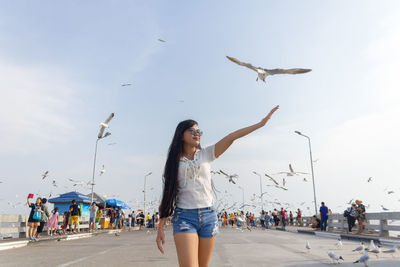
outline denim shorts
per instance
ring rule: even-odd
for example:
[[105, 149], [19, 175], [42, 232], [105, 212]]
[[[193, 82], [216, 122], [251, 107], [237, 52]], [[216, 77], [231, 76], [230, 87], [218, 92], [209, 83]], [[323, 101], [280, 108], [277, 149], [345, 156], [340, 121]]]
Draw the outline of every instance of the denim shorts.
[[217, 217], [215, 209], [211, 205], [211, 207], [196, 209], [188, 209], [176, 208], [172, 219], [173, 225], [173, 234], [180, 233], [197, 233], [200, 238], [211, 238], [215, 236], [219, 233], [219, 226]]

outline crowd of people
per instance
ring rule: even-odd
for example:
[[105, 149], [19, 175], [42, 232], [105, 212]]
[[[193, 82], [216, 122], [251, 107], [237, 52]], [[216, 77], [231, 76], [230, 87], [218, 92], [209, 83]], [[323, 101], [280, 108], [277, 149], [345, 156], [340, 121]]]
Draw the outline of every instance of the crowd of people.
[[[70, 234], [76, 233], [82, 211], [80, 207], [73, 199], [68, 210], [62, 214], [62, 220], [59, 221], [60, 216], [58, 207], [53, 209], [50, 214], [46, 204], [48, 199], [38, 197], [35, 203], [31, 203], [29, 198], [27, 198], [27, 203], [31, 210], [28, 221], [29, 230], [28, 233], [29, 240], [38, 240], [46, 224], [50, 235], [59, 234]], [[222, 211], [217, 214], [219, 223], [221, 227], [235, 226], [243, 230], [246, 229], [250, 230], [259, 226], [266, 229], [273, 227], [277, 227], [296, 226], [300, 227], [304, 226], [302, 212], [299, 208], [296, 212], [288, 211], [283, 208], [279, 210], [275, 208], [274, 210], [266, 211], [262, 210], [258, 217], [252, 212], [237, 211], [235, 212]], [[133, 211], [126, 216], [123, 210], [119, 207], [99, 207], [94, 201], [89, 208], [89, 232], [99, 229], [100, 218], [108, 218], [109, 224], [107, 228], [112, 229], [123, 229], [126, 227], [130, 230], [137, 225], [141, 231], [143, 228], [153, 228], [157, 231], [160, 220], [160, 216], [158, 212], [144, 214], [143, 210]], [[348, 231], [351, 232], [357, 221], [358, 223], [358, 229], [357, 234], [361, 234], [364, 230], [365, 212], [365, 207], [360, 200], [356, 200], [350, 207], [345, 210], [344, 215], [347, 219], [348, 225]], [[311, 228], [326, 231], [328, 224], [328, 219], [332, 212], [322, 201], [318, 216], [314, 214], [311, 224]]]
[[[40, 239], [40, 235], [46, 225], [50, 235], [58, 234], [60, 235], [77, 233], [77, 230], [82, 213], [80, 205], [74, 200], [71, 201], [71, 204], [68, 209], [61, 214], [59, 212], [59, 208], [55, 207], [50, 213], [46, 204], [48, 199], [38, 197], [34, 203], [31, 203], [29, 196], [27, 199], [27, 204], [31, 209], [28, 221], [28, 237], [30, 241], [36, 241]], [[101, 207], [93, 201], [89, 208], [89, 232], [92, 232], [100, 227], [100, 219], [103, 218], [109, 222], [106, 228], [111, 229], [123, 229], [126, 227], [130, 230], [137, 225], [139, 229], [148, 228], [152, 228], [157, 229], [160, 219], [159, 213], [157, 212], [152, 215], [149, 213], [145, 216], [142, 210], [138, 210], [137, 214], [134, 210], [126, 216], [125, 212], [119, 207]]]

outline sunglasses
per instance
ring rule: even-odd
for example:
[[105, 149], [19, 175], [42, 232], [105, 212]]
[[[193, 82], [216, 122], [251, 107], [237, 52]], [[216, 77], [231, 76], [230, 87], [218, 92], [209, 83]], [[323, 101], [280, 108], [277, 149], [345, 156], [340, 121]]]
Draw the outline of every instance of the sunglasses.
[[193, 128], [189, 128], [188, 131], [193, 135], [199, 134], [197, 135], [202, 136], [203, 132], [199, 129], [197, 129], [197, 130]]

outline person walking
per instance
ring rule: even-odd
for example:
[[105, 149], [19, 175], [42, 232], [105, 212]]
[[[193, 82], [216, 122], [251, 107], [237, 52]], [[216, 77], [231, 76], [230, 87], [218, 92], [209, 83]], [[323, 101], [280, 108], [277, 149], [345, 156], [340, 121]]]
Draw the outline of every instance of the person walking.
[[344, 214], [347, 219], [348, 227], [348, 232], [352, 232], [352, 228], [355, 226], [355, 222], [358, 214], [356, 204], [354, 203], [352, 203], [351, 207], [347, 208]]
[[321, 231], [326, 231], [327, 226], [328, 214], [328, 208], [326, 207], [324, 202], [321, 202], [320, 212], [320, 216], [321, 220], [320, 227]]
[[280, 212], [281, 218], [281, 225], [283, 229], [285, 229], [287, 216], [286, 212], [282, 207]]
[[58, 211], [58, 207], [57, 207], [52, 211], [52, 215], [48, 222], [47, 226], [50, 231], [50, 235], [52, 236], [58, 229], [58, 219], [59, 215]]
[[[79, 224], [79, 218], [81, 215], [81, 211], [79, 206], [74, 199], [73, 201], [72, 199], [72, 204], [69, 208], [69, 210], [71, 213], [71, 218], [70, 216], [71, 224], [72, 225], [74, 225], [73, 233], [76, 233], [76, 229]], [[71, 226], [70, 229], [71, 231]]]
[[293, 226], [294, 224], [294, 219], [292, 211], [290, 211], [289, 216], [289, 225]]
[[356, 209], [358, 214], [357, 213], [358, 229], [357, 234], [361, 234], [364, 230], [364, 224], [366, 212], [365, 206], [363, 205], [361, 200], [356, 200], [355, 202], [357, 205]]
[[265, 213], [263, 209], [261, 212], [260, 220], [261, 226], [261, 227], [264, 231], [265, 228]]
[[47, 199], [46, 198], [42, 198], [42, 208], [43, 212], [40, 220], [40, 224], [37, 228], [36, 235], [36, 240], [39, 240], [40, 238], [40, 236], [43, 231], [44, 227], [48, 222], [48, 218], [50, 217], [50, 212], [49, 214], [48, 208], [46, 204], [47, 203]]
[[89, 232], [92, 232], [95, 228], [95, 224], [97, 209], [96, 203], [94, 202], [92, 202], [89, 208], [90, 215], [89, 222]]
[[28, 228], [29, 226], [28, 235], [30, 241], [36, 241], [35, 237], [37, 229], [40, 224], [41, 217], [43, 213], [42, 206], [42, 199], [39, 197], [37, 198], [35, 203], [31, 203], [28, 196], [27, 201], [28, 206], [29, 208], [30, 206], [31, 210], [28, 220]]
[[196, 121], [188, 120], [180, 122], [177, 127], [169, 150], [163, 177], [164, 184], [162, 200], [159, 210], [161, 219], [156, 241], [158, 247], [161, 253], [165, 253], [163, 246], [165, 239], [164, 226], [169, 216], [173, 214], [173, 233], [178, 259], [180, 266], [196, 266], [203, 267], [209, 265], [216, 237], [219, 232], [216, 211], [212, 205], [213, 201], [213, 192], [211, 179], [210, 164], [230, 147], [234, 141], [264, 126], [279, 106], [276, 106], [269, 114], [258, 123], [231, 133], [215, 144], [204, 148], [199, 145], [202, 133]]
[[303, 226], [302, 217], [302, 213], [300, 209], [298, 208], [297, 212], [296, 213], [296, 218], [298, 226], [301, 227]]

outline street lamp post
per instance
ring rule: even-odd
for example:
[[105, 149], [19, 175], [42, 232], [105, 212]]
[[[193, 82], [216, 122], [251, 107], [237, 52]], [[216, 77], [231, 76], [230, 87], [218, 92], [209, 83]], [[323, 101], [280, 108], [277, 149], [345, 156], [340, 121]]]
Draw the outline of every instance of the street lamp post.
[[253, 171], [254, 174], [258, 176], [259, 176], [260, 182], [260, 189], [261, 203], [261, 207], [263, 211], [263, 203], [264, 205], [263, 200], [263, 196], [262, 187], [262, 183], [261, 174], [257, 173], [258, 172]]
[[311, 170], [312, 174], [313, 190], [314, 197], [315, 215], [317, 215], [318, 214], [317, 209], [316, 193], [315, 186], [314, 174], [313, 165], [312, 153], [311, 146], [311, 141], [309, 136], [303, 134], [299, 131], [295, 131], [295, 133], [304, 137], [308, 139], [309, 149], [310, 154]]
[[93, 202], [94, 196], [94, 184], [95, 171], [96, 161], [97, 151], [98, 141], [111, 135], [111, 133], [109, 132], [107, 132], [103, 135], [105, 136], [98, 137], [96, 141], [95, 148], [94, 160], [93, 169], [92, 177], [91, 190], [91, 202]]
[[238, 186], [242, 191], [242, 209], [244, 206], [244, 188], [240, 186]]
[[150, 172], [144, 176], [144, 191], [143, 189], [144, 197], [144, 208], [143, 210], [145, 218], [144, 219], [144, 224], [146, 227], [146, 218], [147, 220], [146, 211], [146, 180], [147, 176], [149, 176], [153, 173], [151, 172]]

